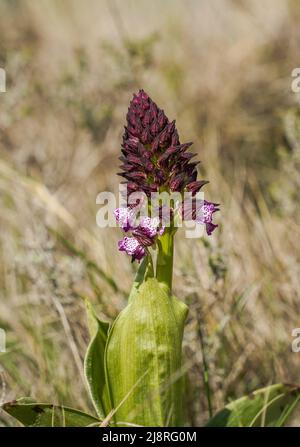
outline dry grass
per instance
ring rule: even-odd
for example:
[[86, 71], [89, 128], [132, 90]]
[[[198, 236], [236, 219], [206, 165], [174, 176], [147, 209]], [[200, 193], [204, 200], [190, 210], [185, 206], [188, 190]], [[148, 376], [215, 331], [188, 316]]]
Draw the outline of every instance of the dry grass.
[[188, 425], [200, 425], [208, 416], [202, 376], [203, 362], [200, 339], [204, 341], [215, 409], [232, 398], [272, 382], [282, 381], [299, 383], [299, 354], [291, 353], [292, 329], [299, 326], [300, 266], [299, 186], [300, 148], [299, 97], [291, 92], [291, 70], [299, 64], [300, 31], [299, 27], [300, 7], [298, 0], [219, 0], [111, 1], [2, 0], [0, 4], [0, 66], [6, 69], [8, 78], [7, 93], [1, 94], [0, 133], [0, 326], [7, 330], [8, 350], [0, 359], [4, 374], [5, 400], [25, 395], [88, 409], [89, 405], [82, 378], [81, 365], [87, 341], [84, 313], [80, 297], [89, 295], [105, 318], [112, 319], [125, 304], [133, 273], [129, 260], [115, 248], [120, 232], [116, 229], [99, 230], [95, 222], [97, 193], [104, 190], [117, 192], [118, 188], [117, 167], [123, 123], [127, 105], [133, 91], [142, 86], [177, 122], [182, 140], [193, 140], [202, 162], [200, 173], [211, 182], [205, 190], [207, 198], [221, 203], [220, 227], [211, 238], [194, 241], [178, 236], [175, 270], [175, 292], [191, 306], [184, 344], [188, 371]]

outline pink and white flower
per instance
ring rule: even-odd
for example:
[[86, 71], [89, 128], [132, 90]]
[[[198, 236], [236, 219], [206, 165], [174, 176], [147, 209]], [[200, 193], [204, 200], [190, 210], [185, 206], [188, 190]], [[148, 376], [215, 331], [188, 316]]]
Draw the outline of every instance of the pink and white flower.
[[134, 209], [126, 208], [117, 208], [115, 212], [116, 219], [125, 232], [131, 231], [132, 235], [131, 237], [126, 236], [118, 242], [118, 247], [120, 251], [124, 251], [131, 256], [133, 260], [137, 260], [139, 261], [146, 255], [148, 247], [149, 247], [155, 244], [157, 236], [161, 235], [164, 231], [164, 227], [160, 227], [159, 220], [158, 218], [151, 218], [146, 216], [140, 217], [140, 223], [136, 225], [136, 215]]

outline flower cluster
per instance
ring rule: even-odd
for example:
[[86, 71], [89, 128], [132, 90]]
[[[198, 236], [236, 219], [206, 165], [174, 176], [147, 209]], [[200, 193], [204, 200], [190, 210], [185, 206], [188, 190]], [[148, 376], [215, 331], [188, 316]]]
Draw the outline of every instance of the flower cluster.
[[151, 99], [144, 91], [140, 90], [133, 98], [130, 104], [127, 115], [127, 123], [123, 137], [122, 154], [120, 158], [122, 162], [120, 175], [125, 178], [128, 194], [137, 191], [143, 191], [149, 198], [152, 192], [157, 192], [161, 189], [165, 190], [182, 192], [183, 190], [190, 191], [195, 195], [202, 186], [208, 182], [204, 180], [197, 181], [197, 166], [199, 162], [190, 162], [195, 155], [187, 150], [193, 143], [180, 144], [178, 133], [174, 121], [170, 122], [163, 111]]
[[[151, 198], [151, 194], [164, 192], [171, 193], [179, 193], [183, 200], [170, 210], [171, 221], [175, 219], [176, 211], [182, 220], [193, 220], [201, 224], [205, 225], [207, 234], [211, 234], [217, 226], [212, 221], [213, 215], [218, 209], [218, 204], [198, 199], [197, 194], [207, 182], [206, 180], [197, 180], [197, 166], [199, 162], [191, 161], [195, 154], [187, 151], [192, 143], [181, 144], [174, 121], [170, 122], [162, 109], [158, 107], [144, 91], [140, 90], [133, 98], [129, 106], [122, 147], [121, 166], [122, 172], [118, 173], [125, 179], [128, 198], [132, 192], [141, 192], [145, 194], [146, 200]], [[149, 246], [155, 245], [156, 239], [160, 234], [165, 223], [160, 205], [157, 219], [143, 218], [138, 226], [134, 225], [135, 214], [133, 208], [118, 208], [115, 213], [118, 222], [125, 232], [132, 231], [132, 236], [125, 236], [119, 243], [119, 250], [127, 252], [133, 259], [141, 260], [146, 254]], [[190, 193], [192, 199], [187, 201], [183, 199], [185, 193]]]
[[115, 211], [115, 216], [118, 223], [125, 232], [131, 232], [132, 236], [126, 236], [118, 242], [119, 251], [124, 251], [132, 257], [132, 261], [136, 260], [140, 261], [146, 254], [149, 247], [155, 245], [157, 236], [162, 235], [164, 231], [164, 227], [160, 227], [158, 218], [141, 217], [138, 225], [136, 222], [136, 214], [132, 208], [117, 208]]

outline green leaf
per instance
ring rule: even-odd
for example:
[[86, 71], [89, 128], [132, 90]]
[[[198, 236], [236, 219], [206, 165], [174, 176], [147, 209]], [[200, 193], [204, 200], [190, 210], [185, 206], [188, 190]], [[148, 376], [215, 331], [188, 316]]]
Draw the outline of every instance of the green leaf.
[[129, 303], [125, 309], [120, 313], [109, 333], [106, 351], [106, 368], [112, 405], [115, 410], [113, 423], [120, 425], [135, 424], [145, 426], [179, 426], [182, 422], [182, 385], [181, 362], [182, 340], [184, 324], [187, 314], [187, 308], [185, 304], [170, 295], [167, 288], [162, 286], [155, 278], [148, 276], [144, 282], [137, 283], [131, 295]]
[[152, 257], [149, 255], [144, 258], [139, 267], [136, 274], [135, 278], [129, 297], [128, 302], [130, 303], [134, 298], [137, 294], [140, 286], [148, 277], [152, 277], [154, 276], [153, 265]]
[[92, 425], [100, 425], [100, 420], [93, 416], [71, 408], [49, 404], [43, 403], [38, 403], [29, 398], [23, 398], [16, 401], [6, 403], [1, 407], [4, 411], [15, 418], [25, 426], [57, 427], [59, 426], [74, 427], [84, 427]]
[[220, 410], [207, 424], [207, 426], [216, 427], [235, 427], [240, 426], [244, 427], [267, 426], [282, 426], [287, 420], [298, 404], [300, 397], [300, 387], [291, 385], [280, 384], [276, 384], [254, 391], [251, 395], [243, 397], [226, 405], [224, 409]]
[[84, 364], [84, 371], [88, 386], [88, 389], [94, 406], [97, 413], [100, 418], [104, 418], [110, 411], [110, 400], [107, 387], [105, 374], [104, 355], [109, 327], [109, 323], [105, 322], [99, 320], [90, 302], [86, 301], [86, 307], [91, 340], [86, 353]]

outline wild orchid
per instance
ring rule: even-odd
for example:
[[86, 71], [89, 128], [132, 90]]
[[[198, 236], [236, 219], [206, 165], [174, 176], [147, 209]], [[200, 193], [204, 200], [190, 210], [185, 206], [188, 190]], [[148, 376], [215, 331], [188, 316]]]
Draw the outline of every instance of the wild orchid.
[[[185, 424], [183, 396], [182, 343], [184, 326], [188, 312], [187, 304], [173, 296], [172, 288], [174, 249], [174, 237], [179, 227], [178, 222], [192, 221], [206, 229], [209, 237], [218, 226], [213, 221], [214, 213], [219, 210], [217, 203], [210, 202], [199, 196], [200, 190], [208, 181], [198, 179], [197, 162], [191, 160], [196, 155], [188, 151], [192, 143], [181, 143], [174, 121], [170, 122], [163, 110], [158, 107], [144, 91], [140, 90], [133, 98], [128, 109], [126, 126], [123, 137], [120, 174], [124, 179], [126, 187], [126, 206], [115, 209], [115, 219], [125, 235], [118, 243], [118, 249], [128, 254], [138, 265], [138, 271], [130, 293], [127, 306], [121, 311], [112, 325], [99, 319], [91, 303], [86, 301], [90, 339], [84, 363], [84, 371], [89, 393], [95, 409], [95, 414], [91, 415], [66, 407], [35, 402], [31, 399], [23, 399], [5, 404], [3, 409], [25, 425], [109, 426], [181, 426]], [[208, 426], [246, 426], [259, 425], [262, 416], [266, 425], [283, 424], [299, 400], [299, 388], [291, 385], [277, 384], [255, 391], [251, 397], [245, 396], [229, 404], [208, 421]], [[153, 194], [172, 194], [168, 204], [153, 201]], [[133, 194], [137, 200], [130, 200]]]
[[[190, 192], [192, 197], [196, 197], [197, 193], [208, 181], [197, 180], [197, 162], [192, 162], [193, 154], [187, 151], [191, 143], [181, 144], [174, 121], [170, 122], [163, 111], [141, 89], [133, 98], [128, 109], [126, 126], [123, 138], [120, 175], [125, 179], [128, 200], [133, 193], [143, 193], [145, 199], [138, 200], [136, 204], [128, 202], [127, 207], [115, 209], [115, 217], [126, 236], [118, 243], [119, 250], [125, 252], [138, 262], [142, 261], [126, 307], [121, 313], [111, 329], [106, 350], [106, 358], [108, 370], [108, 384], [114, 409], [127, 396], [126, 400], [116, 411], [115, 422], [121, 421], [125, 423], [142, 425], [175, 426], [183, 423], [181, 355], [184, 324], [187, 314], [187, 306], [172, 295], [172, 284], [174, 237], [177, 229], [175, 222], [177, 213], [184, 219], [192, 219], [206, 225], [208, 235], [217, 226], [212, 223], [212, 215], [217, 209], [216, 205], [205, 201], [197, 204], [193, 199], [190, 208], [183, 202], [184, 192]], [[169, 207], [170, 219], [167, 226], [164, 220], [163, 205], [157, 207], [155, 217], [143, 216], [137, 219], [142, 204], [152, 216], [155, 207], [152, 200], [153, 195], [160, 192], [171, 193], [178, 193], [181, 200]], [[155, 269], [150, 249], [157, 248], [157, 259]], [[118, 371], [118, 377], [111, 381], [109, 371]]]

